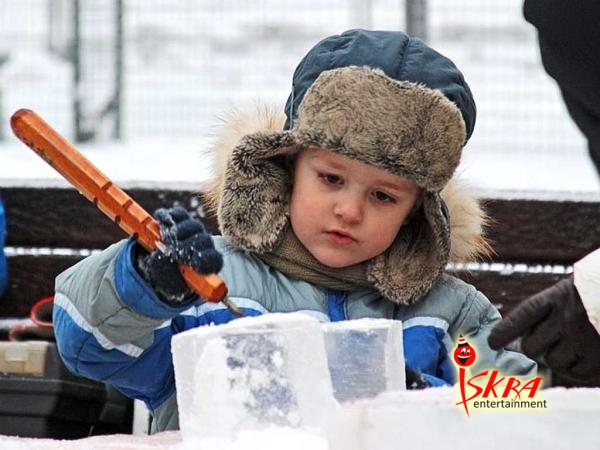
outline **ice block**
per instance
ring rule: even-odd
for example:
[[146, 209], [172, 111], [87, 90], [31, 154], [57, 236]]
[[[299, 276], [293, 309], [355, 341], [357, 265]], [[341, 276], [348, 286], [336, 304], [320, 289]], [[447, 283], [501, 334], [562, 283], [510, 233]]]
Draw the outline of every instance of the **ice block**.
[[581, 298], [588, 315], [590, 321], [600, 334], [600, 249], [598, 249], [583, 258], [574, 264], [574, 283]]
[[332, 408], [337, 405], [333, 397], [321, 327], [317, 320], [301, 313], [290, 313], [238, 319], [225, 325], [200, 327], [175, 335], [172, 344], [181, 432], [184, 438], [199, 437], [205, 438], [226, 436], [234, 440], [240, 431], [267, 429], [274, 426], [308, 430], [324, 430]]
[[402, 326], [400, 321], [381, 319], [362, 319], [358, 320], [335, 322], [322, 325], [334, 395], [339, 402], [374, 397], [383, 392], [405, 389], [405, 377], [402, 332]]

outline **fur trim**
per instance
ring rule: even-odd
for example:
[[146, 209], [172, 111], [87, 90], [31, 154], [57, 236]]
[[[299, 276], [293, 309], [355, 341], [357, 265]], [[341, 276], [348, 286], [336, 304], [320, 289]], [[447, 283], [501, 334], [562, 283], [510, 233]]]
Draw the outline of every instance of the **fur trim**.
[[480, 201], [474, 193], [472, 188], [468, 186], [464, 180], [454, 176], [442, 191], [441, 196], [448, 208], [450, 219], [450, 232], [451, 248], [449, 258], [452, 263], [471, 262], [492, 256], [493, 250], [485, 235], [485, 229], [489, 224], [490, 220], [482, 207]]
[[424, 192], [422, 208], [418, 212], [407, 224], [403, 225], [391, 246], [383, 253], [375, 257], [370, 261], [367, 271], [368, 278], [385, 297], [400, 304], [409, 304], [416, 301], [429, 291], [432, 285], [445, 268], [450, 250], [450, 235], [449, 224], [444, 213], [444, 207], [438, 192]]
[[[450, 261], [455, 262], [466, 262], [488, 257], [492, 252], [491, 246], [485, 237], [484, 230], [489, 220], [482, 207], [479, 200], [474, 194], [471, 187], [455, 175], [442, 191], [441, 196], [448, 208], [450, 217], [451, 240]], [[276, 132], [281, 130], [286, 119], [282, 109], [271, 105], [258, 105], [256, 110], [248, 111], [235, 110], [222, 118], [218, 133], [213, 141], [212, 154], [215, 158], [215, 169], [213, 177], [207, 190], [204, 195], [208, 207], [216, 213], [223, 186], [226, 165], [233, 149], [245, 135], [253, 134], [259, 132]]]
[[349, 66], [323, 72], [305, 94], [293, 131], [298, 135], [298, 141], [310, 143], [327, 148], [337, 153], [393, 173], [403, 178], [415, 181], [419, 186], [429, 191], [440, 191], [449, 180], [458, 164], [466, 137], [465, 124], [459, 108], [440, 92], [412, 82], [395, 80], [387, 76], [382, 70], [365, 67]]
[[217, 125], [212, 147], [207, 152], [213, 160], [214, 169], [212, 178], [208, 182], [203, 195], [207, 208], [216, 215], [221, 195], [223, 191], [226, 167], [233, 150], [244, 136], [260, 132], [274, 132], [282, 130], [286, 117], [282, 109], [273, 105], [258, 104], [255, 110], [243, 110], [235, 109], [219, 118], [221, 124]]

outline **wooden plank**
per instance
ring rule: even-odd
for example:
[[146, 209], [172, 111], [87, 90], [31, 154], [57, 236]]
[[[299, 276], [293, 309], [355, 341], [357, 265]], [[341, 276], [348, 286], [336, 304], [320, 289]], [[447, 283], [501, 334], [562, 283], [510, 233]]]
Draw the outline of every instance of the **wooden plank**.
[[[102, 249], [123, 238], [125, 234], [102, 213], [75, 190], [67, 188], [31, 188], [15, 187], [0, 189], [4, 202], [7, 221], [7, 246]], [[191, 191], [180, 191], [141, 189], [132, 189], [127, 192], [151, 214], [158, 208], [180, 205], [192, 211], [198, 210], [200, 203], [196, 193]], [[216, 232], [216, 222], [208, 218], [205, 223], [210, 232]]]
[[489, 232], [496, 254], [492, 259], [502, 262], [543, 262], [547, 264], [565, 264], [574, 262], [600, 246], [600, 202], [543, 200], [519, 200], [489, 199], [485, 201], [488, 212], [493, 222]]
[[504, 274], [496, 272], [486, 271], [471, 271], [473, 272], [461, 271], [452, 274], [473, 285], [485, 295], [500, 311], [503, 316], [507, 315], [517, 304], [532, 295], [552, 285], [561, 279], [570, 275], [568, 274], [536, 273], [518, 273]]
[[44, 255], [35, 256], [29, 255], [19, 255], [8, 258], [9, 277], [7, 290], [0, 299], [0, 316], [7, 317], [25, 317], [29, 315], [29, 310], [34, 303], [43, 298], [54, 293], [54, 280], [57, 275], [80, 260], [82, 256]]
[[[84, 257], [76, 255], [43, 255], [37, 256], [25, 255], [9, 256], [9, 284], [8, 289], [4, 296], [0, 298], [0, 317], [23, 317], [28, 315], [30, 307], [38, 300], [54, 293], [54, 280], [57, 275]], [[506, 274], [490, 271], [460, 271], [451, 273], [474, 285], [480, 290], [498, 307], [504, 315], [523, 299], [549, 286], [567, 275], [542, 273], [516, 273]]]
[[[600, 202], [536, 200], [512, 200], [496, 199], [486, 201], [488, 210], [494, 222], [489, 235], [495, 243], [496, 255], [493, 259], [500, 262], [571, 263], [600, 245]], [[8, 219], [7, 245], [18, 246], [78, 248], [103, 248], [125, 236], [120, 229], [73, 189], [59, 188], [46, 189], [16, 187], [1, 189]], [[75, 261], [67, 257], [52, 257], [48, 263], [41, 264], [42, 257], [11, 257], [11, 286], [1, 303], [6, 304], [6, 299], [18, 299], [26, 305], [17, 311], [27, 311], [30, 303], [45, 295], [55, 276]], [[493, 301], [504, 306], [504, 311], [510, 309], [515, 303], [558, 280], [561, 275], [548, 275], [514, 274], [510, 277], [484, 272], [459, 275], [480, 288]], [[188, 190], [175, 191], [171, 190], [133, 189], [128, 192], [143, 206], [150, 211], [166, 206], [180, 205], [192, 210], [198, 208], [199, 202], [195, 192]], [[216, 224], [213, 217], [205, 220], [210, 232], [216, 232]], [[3, 305], [1, 311], [7, 310]]]
[[[501, 262], [510, 262], [570, 264], [600, 246], [600, 202], [580, 201], [486, 199], [485, 203], [493, 223], [488, 232], [497, 254], [492, 259]], [[124, 236], [120, 229], [73, 189], [61, 188], [47, 188], [6, 187], [0, 189], [5, 205], [8, 224], [7, 245], [16, 246], [81, 248], [97, 249], [106, 247]], [[195, 211], [201, 204], [197, 192], [184, 190], [131, 189], [127, 192], [151, 213], [157, 208], [179, 205]], [[205, 222], [209, 231], [216, 234], [217, 228], [215, 218], [207, 217]]]

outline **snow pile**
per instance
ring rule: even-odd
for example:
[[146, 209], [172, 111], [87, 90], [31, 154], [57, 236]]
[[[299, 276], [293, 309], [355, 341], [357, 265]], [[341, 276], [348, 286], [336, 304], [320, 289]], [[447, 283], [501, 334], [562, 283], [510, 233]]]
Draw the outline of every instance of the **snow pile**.
[[[457, 405], [457, 388], [449, 387], [415, 391], [393, 392], [384, 394], [373, 400], [367, 400], [345, 407], [355, 410], [354, 418], [359, 418], [346, 429], [354, 431], [356, 444], [343, 450], [393, 450], [404, 448], [415, 450], [426, 450], [449, 447], [464, 450], [505, 449], [535, 449], [600, 448], [600, 436], [595, 425], [600, 414], [600, 389], [571, 389], [555, 388], [542, 391], [540, 397], [547, 401], [547, 409], [498, 409], [472, 412], [469, 418]], [[331, 450], [343, 448], [331, 445]]]
[[296, 429], [285, 427], [272, 427], [259, 430], [248, 430], [240, 431], [234, 441], [223, 437], [219, 438], [197, 439], [199, 438], [185, 439], [179, 444], [174, 446], [169, 450], [329, 450], [327, 442], [325, 438], [320, 436]]
[[119, 435], [106, 435], [89, 437], [84, 439], [70, 440], [62, 440], [31, 438], [21, 438], [17, 437], [0, 435], [0, 449], [5, 450], [178, 450], [182, 440], [179, 431], [169, 431], [150, 436], [117, 434]]

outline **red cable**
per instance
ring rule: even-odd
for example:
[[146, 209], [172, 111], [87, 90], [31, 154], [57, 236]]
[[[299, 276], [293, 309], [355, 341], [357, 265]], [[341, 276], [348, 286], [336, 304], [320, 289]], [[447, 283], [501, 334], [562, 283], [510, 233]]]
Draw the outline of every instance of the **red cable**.
[[40, 317], [40, 309], [46, 307], [49, 303], [53, 303], [54, 299], [53, 295], [42, 298], [43, 299], [38, 300], [31, 308], [30, 313], [30, 318], [37, 326], [47, 328], [52, 328], [53, 325], [50, 313], [50, 321], [44, 320], [44, 316]]

